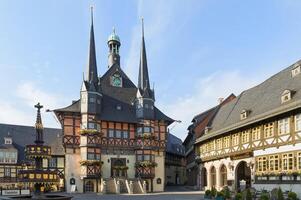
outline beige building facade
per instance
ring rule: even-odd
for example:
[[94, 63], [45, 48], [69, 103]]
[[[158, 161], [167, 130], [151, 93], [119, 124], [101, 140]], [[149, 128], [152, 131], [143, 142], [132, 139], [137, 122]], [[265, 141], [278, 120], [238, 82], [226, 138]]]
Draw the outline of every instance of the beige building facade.
[[301, 93], [300, 62], [297, 62], [258, 85], [241, 93], [239, 96], [220, 108], [214, 119], [207, 129], [203, 136], [199, 137], [195, 142], [199, 147], [201, 163], [199, 168], [200, 172], [200, 184], [207, 189], [214, 187], [219, 190], [226, 186], [236, 190], [252, 187], [258, 190], [271, 190], [275, 188], [281, 187], [283, 191], [288, 191], [292, 190], [300, 195], [301, 151]]

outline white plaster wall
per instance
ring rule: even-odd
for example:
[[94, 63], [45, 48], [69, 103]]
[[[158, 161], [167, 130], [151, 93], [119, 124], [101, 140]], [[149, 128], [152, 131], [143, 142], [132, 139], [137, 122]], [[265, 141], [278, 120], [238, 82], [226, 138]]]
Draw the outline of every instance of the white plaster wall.
[[[165, 175], [165, 160], [165, 156], [161, 155], [157, 155], [156, 157], [155, 155], [155, 162], [158, 164], [156, 168], [155, 166], [155, 178], [153, 180], [153, 191], [155, 192], [159, 192], [164, 191]], [[161, 180], [161, 184], [157, 184], [157, 179], [160, 178]]]
[[285, 145], [281, 146], [278, 148], [274, 147], [258, 150], [254, 151], [254, 156], [258, 156], [270, 154], [279, 153], [290, 151], [300, 150], [301, 148], [301, 143], [298, 143], [294, 145]]
[[65, 167], [66, 189], [67, 192], [71, 192], [70, 178], [74, 178], [76, 180], [76, 184], [78, 192], [82, 193], [83, 191], [83, 182], [80, 177], [81, 175], [81, 168], [80, 163], [81, 159], [80, 154], [75, 154], [67, 153], [65, 154], [65, 158], [66, 165]]
[[[215, 167], [216, 171], [216, 185], [217, 183], [216, 189], [220, 190], [222, 187], [220, 181], [220, 169], [222, 165], [225, 165], [227, 169], [227, 180], [231, 180], [234, 181], [233, 186], [234, 188], [235, 186], [235, 174], [237, 165], [242, 161], [244, 161], [247, 163], [254, 163], [254, 159], [253, 157], [235, 160], [231, 160], [230, 157], [229, 157], [221, 159], [207, 162], [204, 163], [204, 167], [206, 168], [207, 172], [207, 185], [206, 189], [210, 189], [212, 184], [210, 171], [213, 165]], [[251, 169], [251, 176], [253, 180], [254, 178], [254, 169]]]
[[[131, 178], [135, 178], [135, 168], [136, 156], [134, 155], [119, 155], [119, 156], [112, 154], [102, 154], [101, 157], [101, 161], [103, 162], [102, 169], [102, 178], [110, 178], [111, 176], [111, 158], [126, 158], [126, 165], [130, 168], [127, 171], [128, 178], [133, 179]], [[108, 164], [108, 160], [109, 158], [110, 162]], [[129, 164], [127, 161], [127, 160], [129, 160]]]

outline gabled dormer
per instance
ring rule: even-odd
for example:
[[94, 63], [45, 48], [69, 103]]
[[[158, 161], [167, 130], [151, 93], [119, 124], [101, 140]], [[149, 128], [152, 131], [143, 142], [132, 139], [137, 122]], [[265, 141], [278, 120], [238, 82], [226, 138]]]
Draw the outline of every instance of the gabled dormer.
[[294, 93], [294, 91], [287, 89], [283, 91], [281, 95], [281, 103], [283, 103], [287, 102], [291, 100]]
[[246, 109], [243, 109], [240, 114], [240, 119], [243, 120], [248, 118], [250, 113], [251, 113], [251, 111]]
[[292, 75], [292, 77], [295, 77], [301, 73], [301, 66], [298, 64], [297, 63], [291, 71]]

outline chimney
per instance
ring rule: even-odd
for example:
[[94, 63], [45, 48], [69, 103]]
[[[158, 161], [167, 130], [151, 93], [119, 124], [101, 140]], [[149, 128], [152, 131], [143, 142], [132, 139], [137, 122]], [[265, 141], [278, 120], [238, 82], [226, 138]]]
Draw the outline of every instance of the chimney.
[[218, 103], [221, 104], [224, 100], [224, 98], [220, 97], [222, 98], [218, 98]]

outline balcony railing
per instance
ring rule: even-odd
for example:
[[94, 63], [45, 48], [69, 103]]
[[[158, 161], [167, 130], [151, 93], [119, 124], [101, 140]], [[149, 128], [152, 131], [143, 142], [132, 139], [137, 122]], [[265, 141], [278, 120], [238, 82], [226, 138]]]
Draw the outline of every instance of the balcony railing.
[[155, 176], [155, 168], [149, 167], [145, 168], [139, 167], [140, 168], [136, 168], [136, 174], [135, 174], [137, 178], [154, 178]]
[[59, 177], [56, 171], [44, 170], [20, 170], [19, 173], [19, 177], [18, 177], [20, 182], [43, 182], [55, 183], [59, 182]]
[[80, 142], [80, 136], [72, 135], [65, 135], [63, 138], [63, 144], [66, 146], [79, 146]]
[[28, 158], [39, 157], [44, 157], [46, 158], [51, 156], [51, 147], [42, 145], [27, 145], [25, 151], [26, 149], [26, 155]]

